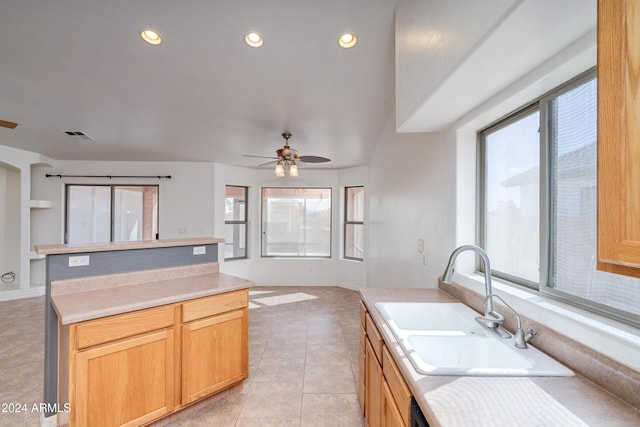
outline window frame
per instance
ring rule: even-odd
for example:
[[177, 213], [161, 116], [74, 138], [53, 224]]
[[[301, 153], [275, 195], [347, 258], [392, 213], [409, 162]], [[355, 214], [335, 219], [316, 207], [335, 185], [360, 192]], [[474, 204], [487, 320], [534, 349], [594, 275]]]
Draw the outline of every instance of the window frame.
[[[333, 187], [317, 186], [306, 186], [302, 187], [294, 186], [263, 186], [260, 191], [260, 221], [261, 225], [260, 240], [260, 250], [261, 258], [278, 259], [331, 259], [333, 256], [333, 210], [334, 206], [333, 199]], [[321, 256], [315, 255], [311, 256], [301, 255], [269, 255], [265, 254], [265, 249], [264, 240], [266, 233], [265, 229], [266, 225], [265, 216], [265, 208], [264, 203], [265, 199], [264, 192], [269, 189], [288, 190], [328, 190], [332, 194], [329, 198], [331, 204], [330, 208], [329, 223], [329, 254], [325, 256]]]
[[[497, 120], [477, 132], [477, 165], [476, 232], [476, 239], [480, 247], [486, 248], [487, 238], [487, 198], [486, 159], [487, 154], [486, 145], [486, 135], [490, 132], [498, 131], [529, 115], [534, 114], [536, 111], [542, 114], [538, 101], [534, 101], [515, 111]], [[531, 289], [538, 290], [539, 284], [535, 282], [503, 272], [491, 268], [491, 275], [509, 282]], [[480, 258], [476, 255], [476, 271], [484, 272], [484, 264], [480, 262]], [[540, 232], [541, 236], [547, 231], [543, 229], [543, 219], [540, 215]], [[543, 187], [541, 182], [540, 187], [540, 195], [543, 195]], [[541, 237], [539, 247], [542, 248], [543, 238]], [[543, 169], [542, 153], [541, 154], [540, 164]], [[541, 250], [539, 259], [543, 260], [543, 254]], [[542, 129], [541, 127], [538, 134], [542, 135]], [[542, 140], [540, 144], [542, 147]]]
[[[343, 234], [343, 259], [358, 261], [363, 262], [365, 257], [355, 257], [346, 255], [347, 251], [347, 227], [350, 225], [361, 225], [364, 231], [364, 217], [362, 221], [358, 221], [348, 220], [349, 202], [349, 195], [348, 190], [352, 188], [361, 188], [364, 193], [365, 190], [364, 185], [355, 185], [351, 186], [344, 186], [344, 211]], [[361, 249], [364, 255], [364, 248]]]
[[68, 244], [69, 230], [69, 204], [70, 202], [69, 187], [106, 187], [110, 188], [110, 238], [109, 242], [99, 242], [102, 243], [114, 243], [115, 227], [115, 223], [114, 219], [115, 213], [115, 189], [118, 187], [156, 187], [158, 206], [156, 217], [157, 227], [154, 240], [159, 240], [160, 211], [159, 207], [160, 203], [160, 186], [157, 184], [94, 184], [78, 183], [65, 183], [65, 199], [64, 204], [65, 208], [64, 217], [64, 229], [63, 240], [65, 244]]
[[248, 259], [248, 250], [249, 252], [248, 243], [248, 222], [249, 188], [248, 186], [234, 185], [225, 185], [225, 200], [227, 187], [241, 188], [244, 189], [244, 221], [238, 220], [225, 220], [225, 225], [244, 225], [245, 229], [244, 240], [245, 256], [225, 257], [224, 258], [225, 261], [245, 259]]
[[[554, 236], [555, 222], [552, 201], [553, 194], [551, 173], [553, 169], [551, 130], [549, 126], [551, 113], [550, 104], [553, 100], [579, 86], [597, 78], [596, 68], [593, 67], [538, 97], [532, 102], [478, 131], [477, 136], [477, 210], [476, 214], [477, 234], [477, 241], [482, 248], [486, 246], [486, 186], [485, 171], [486, 153], [482, 134], [488, 130], [503, 127], [523, 116], [533, 108], [538, 108], [540, 113], [540, 205], [539, 283], [531, 283], [525, 280], [492, 270], [492, 276], [504, 280], [507, 284], [518, 287], [525, 287], [544, 296], [635, 327], [640, 327], [640, 318], [637, 314], [626, 311], [572, 294], [555, 288], [552, 281], [554, 256], [552, 247]], [[476, 271], [484, 271], [481, 263], [477, 259]]]

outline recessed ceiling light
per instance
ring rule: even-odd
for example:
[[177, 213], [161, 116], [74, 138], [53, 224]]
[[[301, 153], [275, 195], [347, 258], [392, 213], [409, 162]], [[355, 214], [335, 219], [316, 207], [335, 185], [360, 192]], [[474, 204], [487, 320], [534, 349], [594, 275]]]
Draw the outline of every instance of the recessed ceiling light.
[[354, 47], [357, 42], [357, 37], [352, 33], [344, 33], [339, 37], [338, 42], [341, 47], [346, 49], [349, 48]]
[[248, 32], [244, 37], [245, 43], [251, 47], [257, 48], [262, 46], [264, 42], [263, 38], [259, 33], [255, 32]]
[[140, 33], [141, 38], [146, 42], [152, 45], [159, 45], [162, 43], [162, 39], [160, 35], [160, 34], [153, 30], [149, 29], [143, 29]]

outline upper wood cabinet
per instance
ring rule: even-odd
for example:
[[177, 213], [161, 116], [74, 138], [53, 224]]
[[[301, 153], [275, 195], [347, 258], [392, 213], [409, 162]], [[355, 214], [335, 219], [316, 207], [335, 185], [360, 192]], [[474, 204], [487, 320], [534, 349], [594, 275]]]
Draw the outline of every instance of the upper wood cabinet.
[[622, 0], [598, 0], [598, 198], [598, 269], [608, 272], [640, 277], [640, 1]]

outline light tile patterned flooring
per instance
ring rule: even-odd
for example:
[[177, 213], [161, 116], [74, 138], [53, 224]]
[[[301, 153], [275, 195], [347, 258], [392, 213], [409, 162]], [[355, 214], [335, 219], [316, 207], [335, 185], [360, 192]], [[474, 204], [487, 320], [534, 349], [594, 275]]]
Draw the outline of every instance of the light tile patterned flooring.
[[[243, 383], [158, 422], [153, 426], [277, 427], [302, 426], [360, 427], [364, 425], [360, 414], [357, 393], [359, 329], [359, 294], [355, 291], [334, 287], [254, 287], [250, 293], [250, 378]], [[13, 402], [39, 403], [42, 399], [43, 361], [43, 297], [26, 300], [0, 303], [0, 376], [3, 380], [0, 386], [0, 402]], [[39, 413], [13, 414], [0, 413], [0, 426], [39, 426]]]

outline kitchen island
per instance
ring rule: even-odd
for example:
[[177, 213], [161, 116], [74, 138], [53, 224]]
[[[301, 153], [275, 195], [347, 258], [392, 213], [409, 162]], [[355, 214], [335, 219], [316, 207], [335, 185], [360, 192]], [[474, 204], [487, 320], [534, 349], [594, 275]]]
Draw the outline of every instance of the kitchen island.
[[45, 400], [54, 411], [47, 416], [57, 416], [58, 425], [143, 425], [176, 411], [214, 393], [244, 380], [248, 375], [248, 290], [254, 282], [218, 272], [217, 258], [220, 239], [202, 238], [141, 242], [130, 242], [77, 246], [57, 245], [37, 247], [37, 252], [47, 256], [47, 304], [45, 344]]

